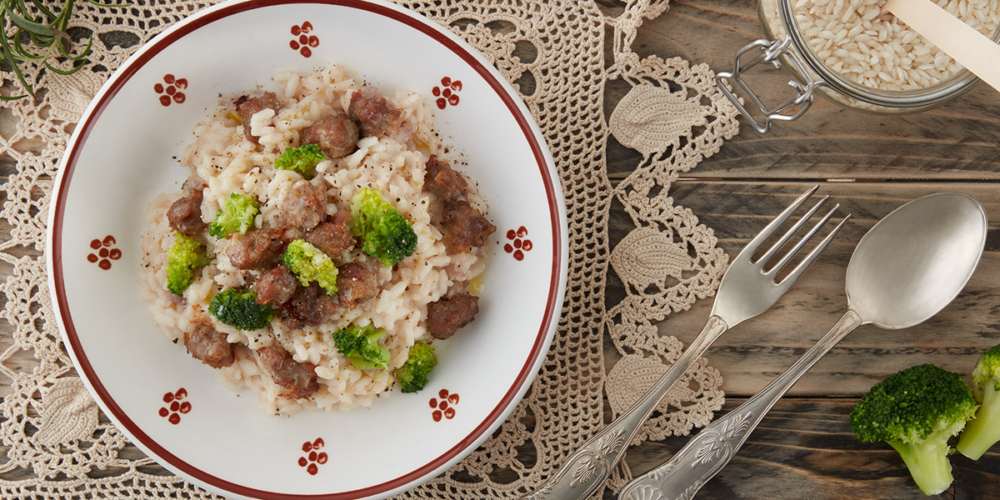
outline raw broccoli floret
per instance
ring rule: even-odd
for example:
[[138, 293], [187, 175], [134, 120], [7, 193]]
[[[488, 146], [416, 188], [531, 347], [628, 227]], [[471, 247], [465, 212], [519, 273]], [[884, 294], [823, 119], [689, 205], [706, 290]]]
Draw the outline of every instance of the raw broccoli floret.
[[326, 290], [328, 295], [333, 295], [338, 291], [336, 283], [339, 272], [329, 256], [313, 245], [301, 239], [296, 239], [289, 244], [283, 256], [284, 263], [296, 276], [303, 286], [309, 286], [309, 283], [315, 281]]
[[201, 243], [194, 239], [181, 233], [174, 233], [174, 243], [168, 251], [167, 280], [167, 289], [173, 293], [181, 294], [190, 286], [194, 279], [195, 270], [208, 264], [210, 261], [206, 254], [204, 247]]
[[389, 350], [378, 342], [385, 337], [386, 332], [371, 325], [360, 327], [352, 324], [346, 328], [333, 333], [333, 339], [336, 347], [340, 353], [347, 357], [355, 368], [363, 370], [386, 368], [389, 361]]
[[1000, 344], [985, 352], [972, 374], [974, 383], [973, 392], [975, 399], [981, 405], [974, 420], [970, 422], [962, 434], [956, 447], [959, 452], [974, 460], [978, 460], [986, 451], [1000, 440]]
[[293, 170], [299, 173], [307, 180], [311, 179], [314, 173], [315, 166], [326, 159], [326, 157], [319, 146], [315, 144], [310, 144], [295, 148], [286, 148], [284, 153], [275, 162], [274, 166], [276, 169]]
[[229, 288], [212, 297], [209, 306], [209, 311], [218, 321], [242, 330], [252, 331], [263, 328], [269, 324], [272, 318], [273, 310], [269, 305], [261, 305], [256, 302], [257, 294], [251, 291], [241, 289]]
[[855, 406], [850, 416], [851, 425], [855, 434], [865, 442], [885, 441], [899, 452], [917, 485], [926, 495], [936, 495], [947, 489], [952, 482], [951, 465], [947, 457], [950, 452], [948, 439], [962, 430], [977, 408], [972, 392], [960, 376], [929, 364], [925, 364], [906, 369], [875, 385]]
[[223, 203], [222, 209], [217, 212], [215, 220], [209, 227], [209, 235], [221, 239], [237, 231], [241, 234], [246, 234], [247, 230], [253, 225], [254, 219], [259, 211], [257, 199], [247, 195], [232, 193], [228, 203]]
[[412, 393], [417, 392], [424, 388], [428, 382], [427, 375], [434, 367], [437, 363], [437, 360], [434, 348], [426, 343], [418, 341], [410, 349], [408, 359], [403, 365], [395, 370], [395, 378], [400, 385], [403, 393]]
[[353, 235], [362, 238], [364, 244], [362, 249], [366, 254], [378, 258], [384, 266], [393, 266], [414, 253], [417, 245], [417, 237], [410, 223], [388, 202], [384, 200], [376, 190], [366, 187], [354, 195], [351, 201], [351, 218], [349, 226]]

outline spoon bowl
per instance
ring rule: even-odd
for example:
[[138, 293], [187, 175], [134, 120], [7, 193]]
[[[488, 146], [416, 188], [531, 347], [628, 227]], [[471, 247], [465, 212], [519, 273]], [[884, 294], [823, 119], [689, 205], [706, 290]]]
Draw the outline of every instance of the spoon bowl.
[[979, 203], [967, 195], [955, 193], [941, 193], [923, 197], [899, 207], [876, 224], [860, 241], [848, 266], [846, 282], [848, 304], [862, 319], [862, 324], [871, 323], [881, 328], [893, 330], [911, 327], [927, 320], [949, 304], [970, 279], [983, 251], [987, 230], [986, 214]]

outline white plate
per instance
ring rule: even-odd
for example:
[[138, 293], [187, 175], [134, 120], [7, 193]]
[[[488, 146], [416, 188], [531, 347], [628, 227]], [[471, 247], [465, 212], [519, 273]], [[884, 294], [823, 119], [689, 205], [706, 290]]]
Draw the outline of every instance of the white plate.
[[[567, 262], [566, 219], [558, 177], [539, 130], [512, 88], [478, 53], [450, 32], [414, 13], [386, 3], [351, 0], [323, 1], [266, 0], [229, 3], [202, 11], [170, 28], [131, 57], [100, 91], [78, 124], [59, 171], [49, 221], [47, 268], [60, 328], [76, 366], [105, 413], [141, 448], [172, 471], [215, 492], [234, 497], [332, 499], [387, 496], [401, 492], [444, 471], [490, 436], [523, 396], [545, 356], [557, 324], [565, 289]], [[370, 408], [333, 413], [300, 413], [288, 419], [261, 414], [253, 394], [232, 392], [218, 384], [216, 372], [165, 339], [139, 295], [140, 240], [145, 208], [157, 193], [176, 190], [188, 173], [175, 159], [193, 138], [192, 130], [221, 97], [259, 86], [275, 89], [270, 77], [279, 70], [308, 71], [331, 62], [347, 67], [387, 94], [403, 88], [423, 93], [435, 106], [436, 126], [452, 157], [462, 157], [490, 206], [490, 219], [499, 229], [491, 239], [485, 286], [476, 322], [449, 341], [438, 344], [439, 363], [426, 390], [412, 396], [394, 392]], [[440, 390], [459, 395], [450, 418], [435, 419], [430, 400], [441, 400]], [[530, 250], [505, 251], [515, 240], [531, 240]], [[438, 103], [434, 94], [447, 86], [456, 98]], [[306, 30], [307, 58], [298, 40]], [[165, 402], [183, 388], [183, 399]]]

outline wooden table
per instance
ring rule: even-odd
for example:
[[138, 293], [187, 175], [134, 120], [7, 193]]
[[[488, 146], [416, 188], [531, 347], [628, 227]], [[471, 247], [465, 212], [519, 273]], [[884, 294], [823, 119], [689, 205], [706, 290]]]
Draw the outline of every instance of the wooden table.
[[[922, 362], [968, 375], [983, 351], [1000, 342], [1000, 236], [997, 229], [1000, 218], [1000, 152], [1000, 95], [983, 84], [948, 105], [920, 115], [878, 116], [846, 110], [820, 99], [802, 119], [762, 135], [745, 125], [739, 135], [671, 187], [675, 202], [692, 210], [718, 236], [720, 246], [732, 256], [797, 194], [816, 182], [853, 216], [852, 221], [800, 283], [768, 313], [725, 334], [709, 351], [706, 358], [723, 373], [727, 400], [722, 413], [735, 408], [789, 366], [831, 326], [845, 310], [844, 273], [855, 244], [874, 223], [902, 203], [933, 192], [958, 191], [974, 196], [985, 206], [991, 221], [986, 251], [975, 275], [957, 301], [927, 323], [895, 333], [869, 326], [859, 328], [814, 367], [768, 415], [733, 461], [696, 496], [702, 499], [888, 499], [923, 498], [896, 452], [884, 444], [863, 444], [852, 434], [847, 417], [858, 397], [889, 374]], [[680, 56], [695, 63], [705, 62], [716, 71], [730, 69], [736, 49], [763, 35], [751, 0], [672, 1], [668, 13], [644, 23], [634, 49], [640, 55]], [[953, 455], [955, 486], [945, 496], [958, 499], [1000, 498], [1000, 446], [977, 462]], [[712, 306], [709, 298], [659, 324], [660, 331], [689, 343], [701, 328]], [[684, 436], [631, 448], [627, 460], [637, 475], [663, 462], [688, 441]], [[640, 157], [612, 140], [607, 149], [611, 180], [620, 181], [635, 167]], [[631, 230], [627, 216], [618, 210], [612, 214], [611, 242], [612, 246]], [[764, 87], [784, 92], [787, 74], [777, 72], [760, 77]], [[607, 301], [614, 304], [625, 294], [613, 273], [609, 275]], [[628, 88], [610, 83], [605, 97], [609, 112]], [[13, 160], [0, 156], [0, 172], [4, 179], [17, 172]], [[616, 16], [624, 6], [609, 0], [599, 0], [601, 8]], [[609, 343], [606, 352], [609, 369], [618, 355]], [[0, 338], [11, 334], [12, 326], [0, 321]], [[115, 468], [94, 471], [94, 477], [115, 474]], [[120, 453], [133, 457], [139, 452], [130, 446]], [[22, 365], [29, 370], [32, 360], [26, 352]], [[39, 151], [45, 144], [21, 145]], [[0, 398], [10, 390], [0, 383]], [[7, 279], [10, 270], [3, 269], [0, 278]], [[0, 133], [6, 125], [0, 112]]]
[[[920, 114], [886, 117], [847, 110], [820, 98], [800, 121], [778, 124], [763, 136], [744, 123], [740, 134], [670, 188], [676, 204], [689, 208], [718, 236], [719, 244], [731, 257], [795, 196], [815, 183], [854, 216], [845, 229], [808, 273], [772, 310], [722, 336], [705, 355], [722, 373], [727, 400], [722, 412], [734, 409], [792, 364], [830, 328], [846, 310], [845, 270], [856, 243], [875, 222], [905, 202], [930, 193], [949, 191], [971, 194], [985, 206], [990, 222], [986, 249], [976, 272], [962, 294], [949, 307], [922, 325], [900, 331], [888, 331], [865, 325], [847, 337], [823, 359], [771, 411], [730, 464], [695, 497], [703, 499], [886, 499], [923, 498], [897, 453], [886, 444], [863, 444], [851, 431], [848, 416], [856, 401], [875, 383], [904, 368], [928, 362], [969, 377], [982, 352], [1000, 342], [1000, 189], [1000, 94], [983, 84], [943, 107]], [[706, 63], [715, 71], [731, 70], [735, 50], [764, 35], [752, 0], [671, 1], [669, 12], [643, 25], [634, 49], [640, 56], [654, 54]], [[976, 462], [957, 454], [951, 457], [955, 482], [945, 497], [965, 499], [1000, 499], [1000, 444]], [[700, 330], [712, 307], [711, 298], [658, 324], [659, 331], [689, 343]], [[638, 475], [663, 462], [688, 441], [688, 437], [676, 437], [631, 448], [627, 461]], [[620, 181], [637, 165], [638, 155], [612, 141], [607, 150], [612, 181]], [[757, 80], [774, 99], [788, 93], [788, 73], [776, 71]], [[619, 242], [632, 227], [625, 213], [612, 213], [611, 244]], [[612, 272], [608, 284], [608, 303], [615, 303], [625, 294]], [[607, 110], [624, 95], [609, 84]], [[618, 354], [609, 343], [605, 349], [609, 368]], [[613, 12], [620, 5], [602, 1], [601, 6]]]

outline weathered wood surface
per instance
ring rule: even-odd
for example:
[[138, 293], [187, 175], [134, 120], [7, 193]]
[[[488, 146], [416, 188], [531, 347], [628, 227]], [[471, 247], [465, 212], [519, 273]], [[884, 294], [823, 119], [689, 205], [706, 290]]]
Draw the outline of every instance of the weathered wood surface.
[[[1000, 179], [1000, 94], [983, 84], [950, 103], [922, 114], [887, 116], [849, 111], [820, 98], [798, 122], [776, 124], [765, 136], [744, 125], [739, 134], [672, 186], [673, 203], [689, 208], [719, 239], [719, 244], [731, 257], [795, 197], [815, 182], [853, 219], [810, 271], [772, 310], [729, 331], [707, 352], [708, 361], [722, 372], [727, 400], [723, 412], [733, 409], [787, 368], [831, 327], [846, 309], [845, 270], [857, 241], [874, 223], [904, 202], [933, 192], [954, 191], [972, 195], [985, 206], [990, 222], [987, 247], [977, 271], [962, 294], [948, 308], [922, 325], [896, 332], [865, 325], [852, 333], [806, 374], [768, 416], [734, 460], [696, 496], [700, 499], [896, 499], [925, 497], [912, 482], [898, 454], [886, 445], [861, 443], [851, 432], [848, 417], [855, 401], [875, 383], [905, 367], [928, 362], [968, 376], [982, 352], [1000, 341], [1000, 191], [995, 183]], [[644, 23], [633, 49], [640, 55], [676, 56], [708, 64], [714, 71], [731, 70], [735, 50], [763, 35], [752, 0], [673, 0], [666, 14]], [[1000, 445], [977, 463], [954, 454], [955, 489], [944, 496], [966, 499], [1000, 499]], [[658, 324], [661, 334], [675, 335], [687, 344], [697, 335], [711, 311], [712, 299], [706, 299]], [[627, 460], [637, 475], [661, 463], [688, 441], [686, 436], [631, 448]], [[609, 171], [614, 181], [624, 179], [641, 157], [611, 140], [608, 146]], [[786, 72], [758, 73], [751, 82], [772, 100], [788, 92]], [[626, 213], [613, 209], [610, 231], [611, 246], [633, 229]], [[612, 305], [624, 295], [620, 281], [609, 271], [607, 301]], [[604, 106], [610, 111], [628, 87], [609, 85]], [[601, 1], [603, 8], [614, 15], [621, 5]], [[618, 356], [610, 344], [605, 351], [610, 360]]]

